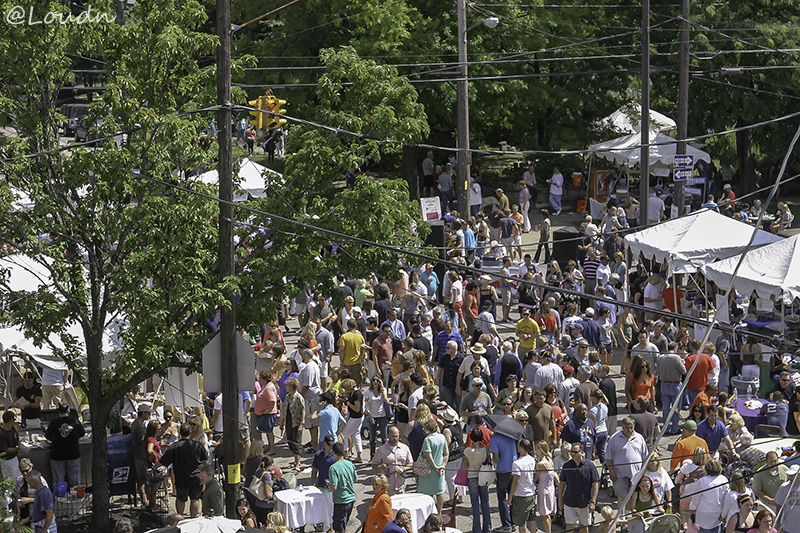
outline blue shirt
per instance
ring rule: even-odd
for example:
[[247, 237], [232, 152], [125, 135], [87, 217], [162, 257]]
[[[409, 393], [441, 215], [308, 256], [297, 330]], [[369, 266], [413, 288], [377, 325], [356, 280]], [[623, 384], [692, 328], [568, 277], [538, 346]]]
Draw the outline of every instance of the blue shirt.
[[707, 418], [699, 423], [696, 435], [697, 436], [705, 440], [711, 453], [713, 453], [717, 451], [723, 438], [728, 436], [728, 432], [724, 424], [718, 419], [714, 428], [711, 428]]
[[385, 325], [390, 325], [391, 329], [390, 338], [398, 340], [402, 340], [406, 338], [406, 331], [404, 326], [401, 320], [397, 319], [393, 322], [387, 320], [381, 324], [381, 328]]
[[565, 483], [564, 500], [564, 504], [570, 507], [582, 509], [587, 507], [591, 501], [592, 486], [594, 482], [599, 482], [599, 476], [594, 464], [588, 460], [584, 458], [579, 466], [571, 459], [563, 465], [560, 476]]
[[324, 450], [317, 451], [312, 462], [312, 468], [317, 468], [318, 474], [315, 484], [316, 487], [323, 489], [329, 488], [328, 487], [327, 481], [329, 477], [329, 471], [330, 467], [336, 460], [334, 454], [325, 452]]
[[437, 363], [441, 367], [441, 362], [446, 353], [447, 342], [451, 340], [455, 341], [460, 346], [464, 344], [463, 340], [457, 329], [453, 328], [452, 334], [448, 335], [445, 329], [438, 333], [434, 340], [434, 346], [438, 347], [437, 356]]
[[466, 248], [470, 250], [475, 249], [477, 244], [475, 235], [473, 230], [469, 226], [464, 232], [464, 243]]
[[766, 414], [767, 424], [777, 426], [781, 428], [784, 436], [789, 436], [786, 430], [789, 416], [789, 403], [785, 401], [780, 401], [778, 402], [767, 402], [761, 410]]
[[437, 289], [440, 282], [437, 274], [433, 271], [429, 275], [426, 271], [420, 274], [420, 282], [424, 284], [427, 290], [428, 296], [431, 297], [435, 295]]
[[395, 519], [389, 521], [383, 529], [381, 533], [408, 533], [406, 529]]
[[499, 457], [496, 466], [496, 473], [510, 473], [513, 463], [517, 458], [517, 444], [514, 439], [498, 433], [494, 433], [491, 438], [490, 443], [490, 450], [493, 454], [497, 453]]
[[338, 430], [338, 424], [341, 414], [337, 408], [332, 405], [328, 405], [318, 413], [319, 421], [319, 443], [323, 442], [325, 436], [330, 435], [336, 437]]
[[[31, 513], [31, 518], [32, 522], [37, 522], [45, 519], [47, 510], [54, 510], [54, 499], [51, 491], [48, 487], [44, 486], [36, 492]], [[55, 523], [55, 515], [52, 522]]]

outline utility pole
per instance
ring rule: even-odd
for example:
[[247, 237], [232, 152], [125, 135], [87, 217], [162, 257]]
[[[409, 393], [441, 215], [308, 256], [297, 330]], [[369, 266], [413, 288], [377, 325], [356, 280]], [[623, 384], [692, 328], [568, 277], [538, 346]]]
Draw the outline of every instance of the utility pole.
[[650, 36], [650, 17], [649, 13], [650, 5], [650, 0], [643, 0], [642, 11], [642, 48], [641, 71], [642, 83], [641, 106], [641, 124], [640, 181], [640, 225], [647, 225], [649, 221], [648, 216], [649, 186], [649, 134], [650, 122], [649, 103], [650, 99], [649, 88], [650, 60], [649, 52]]
[[[219, 274], [221, 281], [235, 274], [233, 237], [235, 218], [233, 203], [231, 113], [231, 39], [230, 0], [217, 0], [217, 30], [220, 43], [217, 52], [217, 103], [219, 107], [217, 114], [219, 155], [218, 173], [219, 177]], [[229, 309], [222, 307], [220, 324], [222, 393], [223, 397], [223, 449], [226, 468], [224, 490], [227, 516], [234, 519], [237, 514], [236, 504], [240, 479], [238, 419], [242, 407], [239, 399], [235, 334], [236, 317], [234, 293], [225, 293]]]
[[120, 25], [124, 25], [124, 6], [125, 0], [115, 0], [115, 4], [116, 24]]
[[[689, 85], [689, 29], [690, 7], [689, 0], [681, 0], [680, 40], [679, 55], [679, 83], [677, 129], [677, 133], [679, 141], [676, 150], [676, 154], [686, 154], [686, 140], [688, 136], [688, 107]], [[684, 181], [676, 181], [674, 200], [677, 205], [679, 217], [685, 213]]]
[[467, 189], [469, 185], [469, 160], [470, 155], [469, 130], [468, 81], [467, 36], [466, 13], [466, 0], [456, 0], [458, 26], [458, 45], [459, 79], [457, 83], [457, 131], [458, 135], [457, 178], [454, 182], [454, 198], [457, 209], [462, 217], [467, 218], [469, 214], [469, 201]]

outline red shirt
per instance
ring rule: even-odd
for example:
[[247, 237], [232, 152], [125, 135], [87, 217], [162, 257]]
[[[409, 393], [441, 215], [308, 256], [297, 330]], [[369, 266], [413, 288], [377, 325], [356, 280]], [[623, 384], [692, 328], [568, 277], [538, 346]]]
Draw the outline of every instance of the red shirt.
[[[493, 434], [492, 430], [487, 427], [483, 425], [477, 428], [482, 432], [482, 440], [481, 438], [482, 445], [488, 449], [490, 446], [490, 440]], [[468, 447], [472, 446], [473, 442], [468, 432], [465, 446]]]
[[[695, 370], [688, 381], [688, 389], [699, 391], [703, 391], [708, 384], [708, 374], [714, 369], [713, 361], [709, 355], [705, 353], [699, 353], [700, 359]], [[685, 364], [687, 371], [690, 369], [698, 355], [698, 354], [692, 354], [685, 360]]]
[[[681, 305], [681, 301], [683, 297], [683, 292], [679, 289], [676, 288], [674, 293], [672, 288], [666, 288], [662, 293], [662, 298], [664, 301], [666, 307], [673, 312], [680, 313], [682, 312]], [[674, 298], [675, 293], [677, 295], [678, 301], [675, 305]]]

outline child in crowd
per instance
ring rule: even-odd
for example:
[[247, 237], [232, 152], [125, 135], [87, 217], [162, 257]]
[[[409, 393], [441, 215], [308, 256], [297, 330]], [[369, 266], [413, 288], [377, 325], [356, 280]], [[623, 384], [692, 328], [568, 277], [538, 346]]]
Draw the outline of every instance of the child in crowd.
[[769, 397], [770, 401], [765, 404], [761, 409], [762, 413], [766, 415], [767, 419], [767, 424], [780, 427], [785, 438], [789, 436], [786, 430], [789, 412], [789, 404], [780, 391], [773, 391]]

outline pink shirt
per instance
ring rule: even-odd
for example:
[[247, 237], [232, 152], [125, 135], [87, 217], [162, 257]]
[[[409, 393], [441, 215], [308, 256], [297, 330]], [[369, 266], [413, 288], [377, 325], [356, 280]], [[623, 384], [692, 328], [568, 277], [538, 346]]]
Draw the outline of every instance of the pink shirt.
[[[274, 384], [270, 382], [258, 392], [253, 409], [256, 415], [269, 414], [277, 414], [277, 391]], [[273, 406], [271, 410], [267, 410], [270, 401], [274, 402]]]

